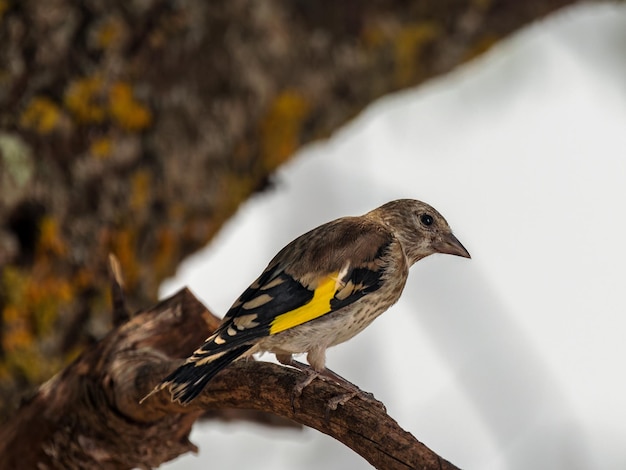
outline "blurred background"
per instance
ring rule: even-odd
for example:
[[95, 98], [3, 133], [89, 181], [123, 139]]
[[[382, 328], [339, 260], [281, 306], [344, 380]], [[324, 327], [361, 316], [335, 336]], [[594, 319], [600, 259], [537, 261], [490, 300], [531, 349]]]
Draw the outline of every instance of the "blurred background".
[[[436, 8], [396, 2], [320, 7], [308, 2], [148, 2], [55, 2], [0, 2], [3, 76], [0, 82], [0, 309], [0, 387], [3, 421], [9, 418], [21, 394], [49, 377], [110, 329], [106, 255], [113, 251], [120, 259], [132, 308], [142, 308], [186, 285], [219, 317], [281, 247], [306, 230], [335, 217], [360, 214], [391, 199], [408, 196], [429, 202], [445, 216], [474, 259], [433, 256], [415, 265], [401, 301], [356, 338], [329, 351], [328, 366], [385, 402], [390, 415], [421, 441], [461, 468], [625, 469], [626, 410], [624, 288], [626, 258], [623, 183], [626, 176], [626, 9], [623, 4], [587, 4], [560, 10], [540, 22], [527, 25], [568, 2], [480, 2]], [[207, 422], [195, 427], [191, 439], [200, 447], [199, 455], [182, 457], [163, 468], [205, 468], [207, 464], [228, 468], [370, 468], [364, 460], [330, 438], [312, 430], [273, 429], [254, 424]]]

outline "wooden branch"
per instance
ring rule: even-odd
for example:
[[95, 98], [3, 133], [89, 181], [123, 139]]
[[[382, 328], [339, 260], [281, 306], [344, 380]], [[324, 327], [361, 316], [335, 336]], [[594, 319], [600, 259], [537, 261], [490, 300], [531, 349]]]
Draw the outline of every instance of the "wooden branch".
[[62, 372], [43, 385], [35, 395], [23, 405], [15, 417], [0, 433], [0, 468], [151, 468], [197, 448], [187, 440], [192, 425], [205, 411], [229, 408], [258, 410], [271, 413], [314, 428], [339, 440], [361, 455], [377, 468], [392, 469], [452, 469], [456, 467], [438, 456], [403, 429], [376, 403], [355, 398], [335, 410], [327, 409], [328, 400], [346, 391], [337, 385], [316, 379], [292, 404], [292, 388], [302, 376], [299, 371], [269, 363], [252, 361], [237, 362], [218, 375], [199, 398], [186, 407], [170, 402], [168, 392], [157, 394], [139, 406], [139, 400], [202, 341], [217, 325], [219, 320], [203, 307], [188, 290], [183, 290], [148, 311], [139, 313], [111, 333]]

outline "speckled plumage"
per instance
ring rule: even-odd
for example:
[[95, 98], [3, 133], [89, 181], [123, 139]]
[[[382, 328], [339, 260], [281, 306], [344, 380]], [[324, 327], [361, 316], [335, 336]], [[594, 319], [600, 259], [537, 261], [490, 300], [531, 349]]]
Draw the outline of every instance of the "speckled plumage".
[[307, 361], [314, 370], [321, 373], [325, 370], [325, 352], [327, 348], [346, 341], [361, 331], [399, 299], [407, 279], [410, 266], [419, 260], [434, 253], [446, 253], [466, 257], [470, 255], [452, 233], [446, 221], [435, 209], [420, 201], [403, 199], [390, 202], [359, 217], [344, 217], [317, 227], [292, 241], [273, 258], [261, 275], [235, 302], [224, 318], [220, 326], [190, 358], [155, 388], [153, 393], [169, 386], [173, 399], [185, 404], [197, 396], [212, 377], [234, 360], [261, 351], [274, 352], [281, 363], [291, 364], [292, 354], [307, 353]]

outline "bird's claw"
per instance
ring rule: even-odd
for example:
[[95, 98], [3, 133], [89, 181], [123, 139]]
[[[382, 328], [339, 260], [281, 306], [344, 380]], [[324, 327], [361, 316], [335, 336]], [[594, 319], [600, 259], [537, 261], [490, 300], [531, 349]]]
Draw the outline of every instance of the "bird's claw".
[[344, 394], [338, 395], [328, 400], [326, 407], [327, 412], [331, 410], [333, 411], [336, 410], [339, 405], [343, 405], [353, 398], [359, 395], [359, 392], [353, 391]]
[[357, 397], [368, 403], [370, 403], [380, 408], [384, 412], [386, 413], [386, 408], [384, 404], [375, 398], [372, 393], [360, 390], [355, 390], [344, 394], [338, 395], [330, 399], [327, 403], [326, 409], [327, 415], [332, 409], [332, 411], [336, 410], [339, 405], [344, 405], [353, 398]]
[[295, 400], [301, 396], [303, 391], [313, 380], [319, 376], [319, 372], [311, 371], [306, 373], [306, 377], [295, 385], [292, 391], [291, 402], [292, 410], [296, 411], [295, 410]]

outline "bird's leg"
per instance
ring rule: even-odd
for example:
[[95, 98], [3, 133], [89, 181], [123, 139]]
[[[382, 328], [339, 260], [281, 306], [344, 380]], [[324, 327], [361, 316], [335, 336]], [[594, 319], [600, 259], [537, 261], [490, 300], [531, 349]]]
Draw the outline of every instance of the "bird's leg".
[[307, 356], [307, 360], [316, 371], [318, 371], [320, 378], [332, 381], [348, 390], [349, 393], [332, 399], [329, 405], [332, 409], [336, 409], [337, 405], [346, 403], [351, 398], [355, 396], [359, 396], [363, 398], [366, 394], [360, 388], [325, 366], [325, 349], [311, 349]]
[[291, 404], [293, 409], [295, 409], [294, 403], [296, 398], [300, 397], [304, 389], [316, 378], [320, 376], [320, 374], [308, 365], [293, 359], [292, 355], [283, 355], [277, 354], [276, 357], [281, 364], [293, 367], [305, 373], [306, 377], [297, 383], [292, 391]]
[[343, 405], [353, 398], [358, 397], [363, 400], [374, 404], [386, 411], [384, 404], [376, 399], [372, 393], [364, 391], [354, 384], [335, 372], [327, 368], [319, 373], [321, 377], [319, 378], [325, 378], [329, 379], [348, 390], [348, 393], [336, 396], [329, 400], [327, 407], [332, 410], [336, 410], [338, 405]]
[[296, 360], [290, 355], [276, 355], [277, 360], [282, 364], [296, 368], [304, 372], [309, 372], [313, 370], [310, 366], [304, 363], [300, 362]]
[[332, 370], [324, 367], [319, 371], [308, 365], [295, 360], [291, 355], [276, 355], [278, 361], [282, 364], [296, 368], [304, 372], [307, 376], [294, 387], [292, 398], [292, 408], [295, 399], [301, 395], [304, 388], [310, 384], [316, 377], [326, 381], [331, 381], [347, 390], [347, 393], [336, 396], [329, 400], [327, 406], [328, 410], [336, 410], [339, 405], [343, 405], [353, 398], [358, 397], [365, 401], [373, 403], [385, 410], [384, 404], [376, 399], [371, 393], [361, 390], [360, 388]]

